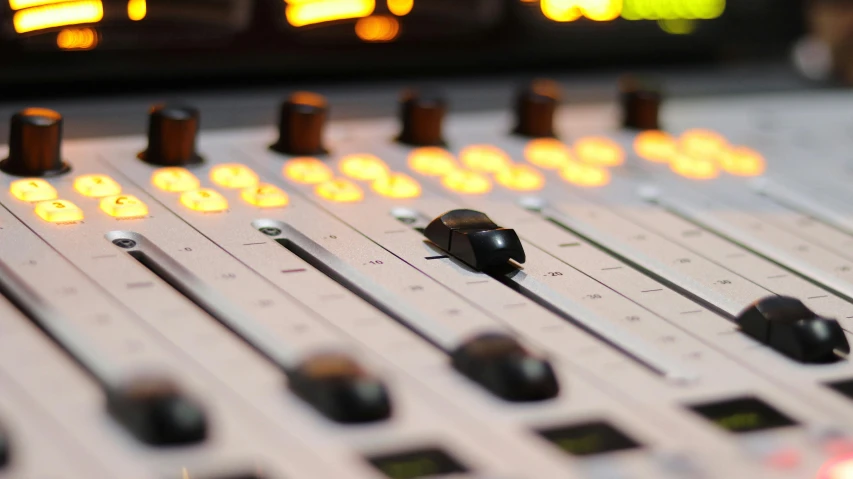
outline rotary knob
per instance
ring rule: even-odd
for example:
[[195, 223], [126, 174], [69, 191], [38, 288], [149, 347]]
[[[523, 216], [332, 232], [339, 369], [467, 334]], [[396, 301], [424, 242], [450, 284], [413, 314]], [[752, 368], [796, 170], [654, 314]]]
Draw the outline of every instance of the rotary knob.
[[515, 107], [516, 125], [512, 133], [531, 138], [547, 138], [554, 137], [554, 117], [560, 102], [561, 96], [560, 87], [556, 82], [549, 80], [535, 80], [529, 85], [519, 91], [516, 97]]
[[196, 139], [200, 121], [199, 111], [194, 108], [165, 105], [154, 105], [149, 111], [148, 144], [147, 149], [139, 154], [139, 158], [148, 163], [161, 166], [183, 166], [201, 163], [204, 159], [196, 153]]
[[434, 93], [424, 94], [413, 91], [408, 91], [403, 95], [400, 113], [402, 128], [397, 140], [402, 143], [414, 146], [441, 146], [445, 144], [442, 133], [442, 127], [444, 116], [446, 112], [446, 101], [440, 96]]
[[9, 155], [0, 165], [0, 169], [7, 173], [18, 176], [52, 176], [64, 173], [70, 170], [70, 166], [61, 159], [62, 126], [63, 118], [57, 111], [41, 108], [27, 108], [13, 115], [10, 124]]
[[662, 93], [657, 87], [633, 77], [627, 77], [622, 79], [620, 83], [622, 113], [623, 111], [622, 125], [626, 128], [640, 130], [655, 130], [660, 129], [659, 118], [659, 112], [662, 99]]
[[320, 155], [328, 153], [323, 144], [324, 129], [328, 114], [328, 105], [326, 99], [321, 95], [309, 92], [296, 92], [281, 104], [279, 123], [279, 140], [270, 148], [277, 152], [290, 155]]

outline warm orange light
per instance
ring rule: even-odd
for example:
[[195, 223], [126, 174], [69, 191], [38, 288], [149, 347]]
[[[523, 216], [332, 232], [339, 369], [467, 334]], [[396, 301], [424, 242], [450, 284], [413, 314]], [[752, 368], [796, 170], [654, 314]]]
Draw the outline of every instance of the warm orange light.
[[25, 33], [38, 30], [70, 25], [86, 23], [95, 23], [101, 21], [103, 17], [103, 6], [101, 0], [80, 0], [63, 3], [40, 6], [18, 11], [14, 14], [13, 21], [14, 28], [17, 33]]
[[603, 137], [589, 137], [578, 140], [574, 145], [574, 151], [578, 159], [584, 162], [592, 165], [610, 167], [620, 165], [624, 163], [624, 152], [620, 145], [614, 141]]
[[727, 148], [728, 143], [723, 136], [713, 131], [701, 129], [694, 129], [683, 133], [679, 140], [679, 144], [681, 152], [687, 155], [695, 158], [710, 159], [716, 159]]
[[148, 210], [147, 205], [133, 195], [121, 195], [103, 198], [100, 203], [100, 209], [109, 215], [113, 217], [122, 219], [143, 217], [148, 215]]
[[692, 179], [703, 180], [716, 178], [719, 174], [719, 168], [716, 162], [710, 159], [690, 156], [683, 154], [679, 154], [670, 163], [670, 168], [676, 173], [683, 177]]
[[411, 152], [408, 158], [408, 163], [411, 169], [424, 175], [431, 176], [443, 176], [459, 168], [459, 166], [452, 154], [446, 150], [438, 147], [422, 147]]
[[85, 175], [77, 177], [74, 182], [74, 188], [81, 194], [88, 197], [101, 197], [117, 195], [121, 192], [122, 188], [117, 182], [107, 175], [91, 174], [93, 175]]
[[210, 177], [213, 182], [226, 188], [245, 188], [257, 185], [259, 179], [257, 174], [250, 168], [241, 164], [221, 164], [212, 168], [210, 172]]
[[560, 141], [555, 139], [544, 138], [531, 140], [525, 148], [524, 155], [528, 162], [541, 168], [548, 169], [558, 169], [565, 166], [573, 160], [573, 157], [569, 147]]
[[598, 21], [610, 21], [616, 19], [621, 15], [623, 7], [623, 0], [541, 0], [541, 9], [544, 15], [551, 20], [559, 22], [569, 22], [574, 21], [583, 16], [591, 20]]
[[641, 132], [635, 139], [634, 144], [634, 149], [638, 156], [652, 162], [667, 163], [673, 159], [677, 153], [677, 147], [675, 139], [667, 133], [655, 130]]
[[400, 32], [400, 24], [395, 18], [388, 16], [369, 16], [358, 20], [355, 26], [356, 35], [362, 40], [368, 42], [390, 42], [397, 38]]
[[139, 21], [145, 18], [147, 14], [147, 0], [129, 0], [127, 7], [128, 18], [133, 21]]
[[389, 172], [388, 166], [379, 158], [370, 154], [356, 154], [346, 156], [340, 161], [339, 166], [340, 171], [351, 178], [358, 180], [372, 181], [387, 176]]
[[348, 203], [361, 201], [364, 194], [360, 187], [354, 183], [344, 178], [336, 178], [319, 184], [315, 189], [317, 195], [325, 199], [336, 202]]
[[577, 20], [583, 15], [577, 0], [541, 0], [540, 8], [545, 17], [556, 22], [569, 22]]
[[31, 202], [52, 200], [58, 197], [57, 190], [49, 183], [43, 179], [33, 178], [14, 181], [10, 185], [10, 193], [16, 198], [23, 201]]
[[50, 201], [44, 201], [36, 204], [35, 213], [41, 218], [46, 221], [54, 223], [72, 222], [82, 220], [84, 216], [81, 209], [69, 201], [65, 200], [52, 200]]
[[533, 191], [541, 189], [544, 185], [545, 181], [543, 175], [537, 170], [530, 166], [522, 164], [515, 164], [495, 174], [495, 181], [505, 187], [513, 190], [522, 191]]
[[263, 208], [269, 208], [286, 206], [289, 202], [289, 198], [287, 194], [279, 188], [273, 185], [267, 184], [261, 184], [256, 186], [248, 187], [241, 192], [241, 196], [243, 200], [252, 205]]
[[847, 455], [837, 458], [831, 460], [821, 467], [820, 471], [818, 472], [817, 479], [853, 479], [853, 458], [848, 453]]
[[420, 196], [421, 192], [421, 186], [416, 180], [402, 173], [391, 173], [393, 174], [380, 178], [373, 182], [371, 186], [373, 190], [383, 196], [402, 199], [407, 198], [414, 198]]
[[94, 28], [67, 28], [60, 31], [57, 36], [57, 45], [60, 49], [67, 50], [88, 50], [96, 47], [99, 40], [98, 34]]
[[456, 192], [468, 194], [483, 194], [491, 191], [492, 185], [489, 178], [478, 172], [467, 170], [456, 170], [442, 177], [442, 184], [447, 188]]
[[574, 161], [560, 169], [560, 176], [566, 181], [577, 186], [590, 187], [598, 187], [606, 185], [610, 182], [610, 173], [606, 169], [591, 165]]
[[201, 189], [188, 191], [181, 194], [180, 201], [183, 205], [192, 210], [202, 212], [220, 212], [228, 209], [228, 202], [220, 193], [211, 189], [203, 188]]
[[404, 16], [408, 14], [412, 11], [414, 4], [414, 0], [387, 0], [387, 6], [390, 12], [395, 15], [400, 16]]
[[304, 184], [315, 184], [330, 180], [333, 176], [332, 170], [323, 162], [315, 158], [303, 157], [305, 158], [295, 158], [288, 161], [283, 168], [283, 175], [287, 178], [293, 181]]
[[459, 155], [463, 164], [474, 171], [488, 172], [492, 173], [500, 171], [510, 166], [512, 162], [507, 154], [499, 148], [489, 145], [473, 145], [464, 148]]
[[723, 152], [719, 158], [720, 165], [724, 171], [737, 176], [760, 176], [765, 170], [766, 164], [762, 155], [756, 151], [745, 147], [739, 147]]
[[187, 170], [179, 167], [168, 167], [162, 168], [155, 171], [152, 176], [152, 184], [162, 190], [169, 192], [183, 192], [195, 189], [199, 187], [200, 183], [197, 177]]
[[287, 5], [285, 13], [289, 24], [296, 27], [339, 20], [360, 18], [371, 15], [375, 8], [375, 0], [315, 0], [311, 1], [301, 0], [286, 0]]
[[69, 0], [9, 0], [10, 8], [13, 10], [18, 10], [26, 8], [50, 4], [61, 3]]

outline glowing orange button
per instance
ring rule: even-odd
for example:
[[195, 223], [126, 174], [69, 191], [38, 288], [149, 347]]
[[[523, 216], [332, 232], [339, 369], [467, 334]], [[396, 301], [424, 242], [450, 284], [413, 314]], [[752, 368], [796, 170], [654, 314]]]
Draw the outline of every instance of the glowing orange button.
[[728, 143], [724, 137], [717, 133], [709, 130], [698, 129], [694, 129], [683, 133], [679, 140], [679, 145], [682, 153], [695, 158], [706, 159], [715, 159], [727, 149]]
[[357, 202], [363, 199], [363, 192], [359, 186], [346, 179], [339, 178], [320, 183], [315, 189], [317, 195], [330, 201], [347, 203], [352, 202]]
[[201, 185], [198, 178], [187, 170], [179, 167], [167, 167], [156, 170], [152, 176], [152, 183], [159, 189], [169, 192], [183, 192], [196, 189]]
[[577, 186], [592, 187], [597, 187], [607, 185], [611, 179], [609, 171], [603, 168], [578, 162], [571, 162], [560, 170], [561, 177], [566, 181]]
[[12, 182], [10, 186], [10, 193], [16, 198], [20, 200], [29, 202], [53, 200], [57, 198], [58, 194], [56, 190], [51, 184], [44, 180], [35, 178], [36, 179], [23, 179]]
[[411, 169], [424, 175], [431, 176], [443, 176], [459, 168], [459, 166], [452, 154], [446, 150], [436, 147], [423, 147], [415, 150], [409, 155], [408, 162]]
[[567, 145], [557, 139], [532, 139], [525, 148], [524, 154], [527, 161], [536, 166], [546, 169], [559, 169], [569, 164], [573, 159], [571, 152]]
[[53, 200], [51, 201], [44, 201], [36, 204], [35, 211], [38, 216], [44, 220], [49, 222], [56, 223], [80, 221], [84, 216], [81, 209], [69, 201], [65, 200]]
[[512, 165], [506, 169], [499, 172], [495, 175], [495, 180], [504, 187], [514, 190], [521, 191], [533, 191], [541, 189], [544, 185], [545, 181], [543, 175], [536, 169], [527, 165], [520, 164], [518, 165]]
[[283, 173], [285, 177], [298, 183], [307, 184], [317, 184], [331, 180], [333, 176], [332, 170], [324, 163], [316, 158], [297, 158], [289, 160], [285, 165], [283, 169]]
[[719, 174], [719, 168], [716, 162], [709, 159], [692, 157], [682, 154], [674, 158], [669, 167], [676, 173], [683, 177], [692, 179], [703, 180], [716, 178]]
[[638, 156], [652, 162], [663, 163], [668, 163], [677, 155], [677, 146], [674, 138], [667, 133], [656, 130], [641, 132], [635, 139], [634, 144], [634, 149]]
[[624, 152], [620, 145], [612, 140], [602, 137], [591, 137], [578, 140], [574, 145], [574, 150], [579, 160], [592, 165], [610, 167], [620, 165], [624, 163]]
[[248, 203], [261, 208], [269, 208], [286, 206], [289, 202], [289, 198], [287, 194], [279, 188], [273, 185], [267, 184], [262, 184], [244, 189], [241, 193], [242, 199]]
[[121, 186], [109, 176], [94, 174], [92, 175], [84, 175], [76, 178], [74, 182], [74, 188], [81, 194], [88, 197], [102, 197], [121, 194]]
[[442, 184], [447, 188], [456, 192], [468, 194], [483, 194], [489, 192], [492, 187], [491, 181], [485, 176], [476, 172], [468, 170], [455, 170], [442, 178]]
[[407, 175], [400, 173], [394, 173], [390, 175], [379, 179], [372, 183], [372, 189], [381, 195], [392, 198], [414, 198], [420, 196], [421, 192], [421, 186], [417, 181]]
[[100, 207], [102, 211], [115, 218], [128, 218], [143, 217], [148, 214], [148, 206], [136, 197], [131, 195], [117, 195], [103, 198], [100, 203]]
[[733, 175], [740, 176], [757, 176], [762, 174], [765, 170], [765, 161], [762, 155], [756, 151], [745, 147], [739, 147], [722, 153], [719, 158], [720, 166], [727, 172]]
[[340, 161], [339, 168], [341, 172], [353, 179], [371, 181], [387, 176], [389, 172], [387, 165], [379, 158], [373, 155], [367, 154], [357, 154], [347, 156]]
[[259, 180], [257, 175], [252, 169], [240, 164], [223, 164], [211, 168], [210, 177], [213, 182], [225, 188], [245, 188], [256, 185]]
[[508, 167], [512, 163], [509, 157], [502, 149], [489, 145], [473, 145], [463, 149], [460, 153], [460, 157], [463, 164], [474, 171], [489, 172], [497, 172]]
[[227, 210], [228, 206], [228, 202], [221, 194], [214, 190], [210, 189], [197, 189], [199, 190], [188, 191], [183, 193], [180, 198], [181, 203], [188, 208], [195, 211], [206, 212], [219, 212]]

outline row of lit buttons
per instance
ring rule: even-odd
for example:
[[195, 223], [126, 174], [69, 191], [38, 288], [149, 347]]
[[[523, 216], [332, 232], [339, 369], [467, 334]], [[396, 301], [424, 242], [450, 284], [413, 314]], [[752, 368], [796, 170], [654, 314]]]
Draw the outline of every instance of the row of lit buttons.
[[730, 145], [726, 139], [713, 131], [695, 129], [684, 132], [678, 139], [663, 131], [647, 131], [638, 135], [634, 143], [634, 149], [639, 156], [651, 162], [668, 163], [672, 170], [683, 177], [695, 179], [712, 179], [718, 177], [721, 170], [736, 176], [758, 176], [765, 171], [765, 159], [757, 152], [746, 147]]
[[[241, 190], [241, 198], [251, 205], [263, 208], [269, 208], [286, 206], [289, 202], [289, 197], [282, 189], [270, 184], [260, 183], [258, 175], [248, 167], [238, 164], [224, 164], [213, 167], [210, 172], [210, 178], [216, 184], [225, 188]], [[226, 198], [215, 190], [207, 188], [200, 188], [200, 180], [187, 169], [176, 167], [159, 168], [152, 176], [151, 183], [163, 191], [181, 193], [180, 200], [181, 204], [194, 211], [209, 212], [220, 212], [228, 209], [228, 202]]]
[[543, 169], [557, 170], [564, 181], [577, 186], [590, 187], [606, 186], [610, 181], [611, 177], [608, 167], [618, 166], [624, 163], [624, 152], [618, 144], [607, 138], [592, 137], [579, 140], [574, 145], [574, 149], [557, 139], [538, 139], [530, 141], [525, 148], [524, 154], [527, 161]]
[[[344, 175], [354, 180], [370, 182], [372, 190], [385, 197], [401, 199], [418, 197], [421, 193], [421, 186], [417, 181], [405, 174], [391, 171], [387, 164], [378, 157], [368, 154], [357, 154], [344, 157], [339, 163], [339, 168]], [[287, 162], [283, 170], [284, 177], [299, 183], [315, 185], [315, 193], [325, 199], [337, 202], [356, 202], [363, 199], [364, 194], [360, 186], [346, 178], [336, 178], [331, 168], [325, 163], [315, 158], [296, 158]]]
[[[23, 201], [36, 202], [35, 212], [38, 216], [46, 221], [57, 223], [79, 221], [84, 218], [83, 211], [75, 204], [67, 200], [58, 200], [58, 192], [51, 184], [42, 179], [31, 178], [15, 181], [10, 186], [10, 191], [13, 196]], [[118, 218], [130, 218], [146, 216], [149, 208], [140, 200], [133, 195], [121, 195], [121, 187], [115, 180], [105, 175], [84, 175], [75, 179], [74, 186], [77, 191], [87, 197], [101, 198], [100, 209], [111, 216]]]

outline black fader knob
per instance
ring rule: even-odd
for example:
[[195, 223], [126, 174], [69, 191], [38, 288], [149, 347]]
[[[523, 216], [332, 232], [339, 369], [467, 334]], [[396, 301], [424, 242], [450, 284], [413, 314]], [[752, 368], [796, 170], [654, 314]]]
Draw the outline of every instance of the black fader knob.
[[400, 111], [401, 131], [397, 139], [401, 143], [413, 146], [445, 146], [442, 130], [444, 117], [446, 112], [446, 100], [436, 93], [422, 93], [411, 90], [404, 93], [400, 105]]
[[329, 419], [336, 422], [348, 424], [369, 423], [387, 419], [392, 413], [391, 401], [387, 389], [381, 380], [367, 372], [354, 360], [344, 355], [335, 353], [327, 353], [314, 356], [306, 360], [288, 375], [289, 387], [297, 395]]
[[9, 174], [19, 176], [53, 176], [67, 172], [71, 168], [62, 160], [61, 153], [62, 130], [63, 118], [57, 111], [41, 108], [26, 108], [12, 116], [10, 124], [9, 151], [9, 156], [0, 163], [0, 169]]
[[561, 99], [560, 86], [553, 80], [534, 80], [530, 85], [518, 91], [515, 101], [515, 109], [516, 125], [513, 130], [514, 134], [531, 138], [549, 138], [555, 136], [554, 127], [554, 117]]
[[204, 160], [196, 153], [196, 141], [200, 120], [199, 112], [195, 108], [164, 105], [153, 106], [149, 111], [148, 140], [147, 149], [139, 154], [139, 158], [148, 163], [160, 166], [186, 166], [200, 163]]
[[321, 95], [309, 92], [295, 92], [281, 104], [279, 119], [279, 140], [269, 148], [277, 152], [290, 155], [320, 155], [328, 153], [323, 144], [324, 129], [328, 114], [328, 105], [326, 99]]
[[441, 249], [475, 269], [488, 272], [507, 268], [510, 259], [522, 264], [526, 259], [521, 241], [514, 230], [499, 227], [484, 213], [472, 210], [461, 209], [448, 212], [433, 220], [424, 230], [424, 235]]
[[165, 378], [147, 377], [133, 380], [119, 386], [110, 388], [107, 393], [107, 408], [110, 414], [133, 435], [142, 442], [154, 446], [171, 446], [195, 444], [204, 440], [207, 435], [207, 424], [206, 415], [201, 406], [189, 398], [171, 381]]
[[659, 88], [647, 82], [634, 77], [625, 77], [620, 80], [620, 88], [622, 115], [622, 127], [637, 130], [655, 130], [660, 129], [659, 114], [662, 98], [662, 94]]
[[844, 332], [837, 320], [819, 317], [798, 299], [781, 296], [772, 296], [760, 300], [745, 309], [737, 318], [737, 322], [744, 333], [795, 360], [805, 363], [830, 363], [849, 355], [850, 347]]
[[556, 397], [560, 390], [559, 384], [551, 365], [546, 359], [535, 356], [527, 350], [513, 336], [497, 333], [488, 333], [470, 339], [454, 351], [451, 358], [454, 368], [467, 377], [502, 399], [512, 402], [530, 402], [547, 400]]

